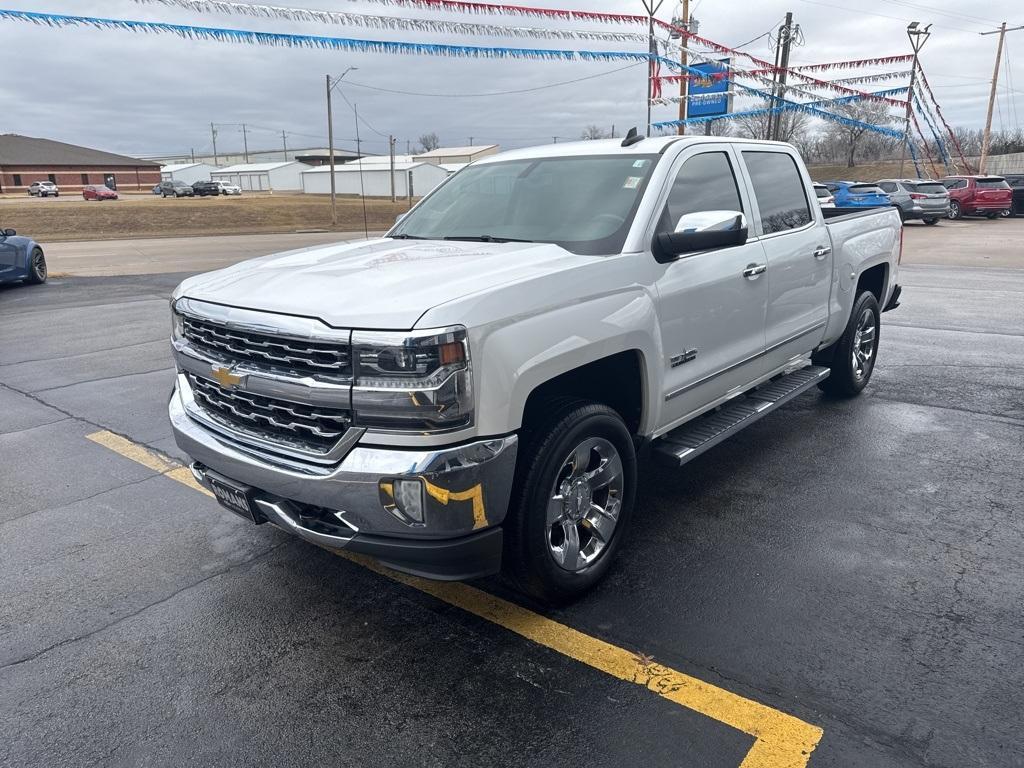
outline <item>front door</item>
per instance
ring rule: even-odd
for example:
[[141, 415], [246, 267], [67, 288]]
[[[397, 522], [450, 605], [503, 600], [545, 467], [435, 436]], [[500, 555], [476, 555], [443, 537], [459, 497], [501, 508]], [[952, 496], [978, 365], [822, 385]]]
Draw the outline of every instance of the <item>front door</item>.
[[766, 363], [771, 370], [783, 365], [794, 356], [812, 350], [823, 337], [827, 321], [833, 264], [830, 236], [808, 182], [804, 178], [793, 151], [785, 147], [764, 147], [741, 151], [760, 221], [761, 240], [767, 262], [766, 282], [770, 290], [766, 324]]
[[[662, 432], [709, 403], [759, 376], [765, 343], [764, 330], [769, 285], [759, 270], [766, 266], [762, 245], [755, 241], [745, 245], [689, 254], [663, 265], [656, 283], [664, 360], [662, 416]], [[666, 196], [657, 231], [674, 231], [683, 217], [700, 212], [738, 212], [749, 218], [750, 206], [737, 169], [737, 159], [729, 145], [702, 144], [684, 151], [674, 164], [673, 182]]]

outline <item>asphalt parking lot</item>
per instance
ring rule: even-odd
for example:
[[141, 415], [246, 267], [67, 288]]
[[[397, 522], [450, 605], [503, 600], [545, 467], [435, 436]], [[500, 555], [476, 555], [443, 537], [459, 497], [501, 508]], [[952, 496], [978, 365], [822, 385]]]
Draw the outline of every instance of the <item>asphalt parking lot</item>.
[[[808, 393], [679, 471], [647, 467], [630, 538], [609, 578], [582, 602], [558, 611], [538, 611], [492, 581], [444, 587], [388, 575], [231, 516], [186, 481], [164, 412], [172, 378], [166, 296], [188, 272], [56, 277], [43, 287], [0, 287], [0, 665], [0, 765], [533, 766], [1024, 766], [1019, 720], [1024, 704], [1024, 219], [908, 228], [902, 307], [884, 317], [878, 368], [863, 397], [841, 403]], [[117, 271], [139, 271], [138, 257], [128, 254]]]

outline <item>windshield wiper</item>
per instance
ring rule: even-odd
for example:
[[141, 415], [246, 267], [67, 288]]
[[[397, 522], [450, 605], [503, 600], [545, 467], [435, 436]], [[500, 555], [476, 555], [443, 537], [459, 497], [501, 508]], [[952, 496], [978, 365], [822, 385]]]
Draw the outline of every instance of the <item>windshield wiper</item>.
[[513, 238], [495, 236], [487, 234], [481, 235], [457, 236], [447, 236], [442, 239], [446, 240], [469, 241], [475, 241], [493, 243], [500, 243], [515, 242], [530, 243], [534, 242], [533, 240]]
[[420, 240], [429, 239], [424, 237], [420, 236], [403, 233], [398, 234], [389, 236], [392, 239], [415, 239]]

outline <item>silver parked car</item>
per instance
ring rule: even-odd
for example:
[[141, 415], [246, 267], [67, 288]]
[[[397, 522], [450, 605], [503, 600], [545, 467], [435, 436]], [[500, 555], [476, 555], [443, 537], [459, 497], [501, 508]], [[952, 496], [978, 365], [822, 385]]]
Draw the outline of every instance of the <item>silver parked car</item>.
[[904, 221], [918, 219], [929, 225], [935, 225], [939, 219], [948, 217], [950, 200], [948, 192], [944, 185], [936, 181], [916, 179], [880, 180], [877, 185], [890, 196], [893, 205], [899, 209], [901, 217]]
[[48, 180], [43, 181], [35, 181], [30, 184], [28, 188], [28, 194], [31, 196], [46, 197], [50, 196], [59, 197], [59, 189], [55, 183]]

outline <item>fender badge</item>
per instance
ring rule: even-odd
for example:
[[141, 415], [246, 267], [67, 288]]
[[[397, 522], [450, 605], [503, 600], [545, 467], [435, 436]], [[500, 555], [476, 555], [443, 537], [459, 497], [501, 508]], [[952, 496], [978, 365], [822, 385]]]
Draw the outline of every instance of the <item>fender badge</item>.
[[232, 389], [240, 385], [243, 380], [243, 376], [232, 373], [230, 368], [226, 367], [212, 367], [212, 376], [223, 389]]
[[690, 349], [681, 354], [670, 357], [670, 364], [673, 368], [691, 361], [697, 357], [698, 350], [694, 349]]

